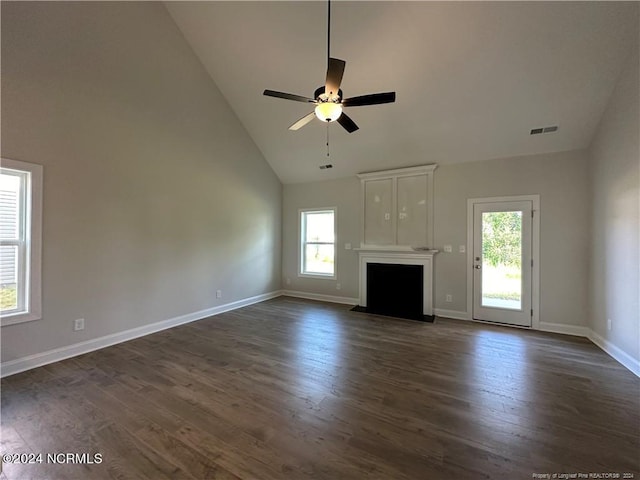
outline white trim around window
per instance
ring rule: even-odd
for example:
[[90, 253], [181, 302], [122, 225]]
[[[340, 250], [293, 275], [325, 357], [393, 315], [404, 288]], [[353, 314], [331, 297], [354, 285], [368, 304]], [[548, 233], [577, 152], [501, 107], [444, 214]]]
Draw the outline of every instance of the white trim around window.
[[[337, 234], [337, 207], [327, 207], [325, 208], [307, 208], [298, 210], [298, 234], [299, 238], [298, 245], [298, 277], [325, 279], [333, 280], [337, 279], [337, 248], [336, 244]], [[333, 272], [314, 271], [307, 267], [307, 262], [305, 257], [306, 247], [309, 245], [332, 247], [333, 251]], [[322, 214], [322, 213], [331, 214], [333, 217], [333, 235], [331, 239], [326, 239], [311, 241], [307, 240], [307, 215]]]
[[2, 158], [0, 164], [0, 172], [9, 175], [13, 175], [20, 180], [18, 212], [18, 234], [13, 238], [6, 237], [0, 240], [0, 245], [7, 246], [14, 246], [18, 252], [16, 265], [17, 293], [16, 308], [4, 310], [0, 315], [2, 327], [14, 324], [36, 320], [42, 318], [41, 297], [42, 220], [43, 166], [20, 161]]

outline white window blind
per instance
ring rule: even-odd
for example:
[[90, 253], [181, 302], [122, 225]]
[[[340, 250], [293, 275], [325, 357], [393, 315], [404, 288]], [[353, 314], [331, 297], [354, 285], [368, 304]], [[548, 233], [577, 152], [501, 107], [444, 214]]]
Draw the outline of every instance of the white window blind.
[[300, 255], [300, 275], [334, 278], [336, 273], [335, 228], [335, 208], [316, 210], [300, 210], [300, 236], [301, 240]]
[[2, 318], [2, 326], [40, 318], [40, 277], [41, 213], [42, 166], [2, 158], [0, 166], [0, 314]]

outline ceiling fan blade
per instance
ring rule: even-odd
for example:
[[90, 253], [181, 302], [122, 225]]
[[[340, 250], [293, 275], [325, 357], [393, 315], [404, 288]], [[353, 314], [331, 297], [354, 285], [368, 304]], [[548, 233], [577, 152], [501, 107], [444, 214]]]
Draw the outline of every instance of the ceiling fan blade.
[[328, 67], [325, 85], [325, 93], [330, 97], [334, 97], [338, 95], [339, 90], [345, 68], [346, 62], [342, 60], [333, 58], [329, 58], [329, 62]]
[[359, 129], [359, 128], [352, 119], [343, 112], [339, 118], [338, 117], [337, 121], [348, 133], [352, 133], [357, 130]]
[[372, 94], [349, 98], [342, 101], [342, 105], [345, 107], [362, 106], [382, 104], [395, 102], [395, 98], [396, 96], [395, 92], [386, 92], [384, 93], [380, 93]]
[[311, 112], [300, 119], [290, 126], [289, 129], [294, 131], [299, 129], [304, 126], [311, 121], [316, 117], [315, 112]]
[[270, 90], [264, 90], [263, 95], [268, 96], [296, 101], [308, 103], [315, 103], [315, 100], [310, 98], [288, 93], [281, 92]]

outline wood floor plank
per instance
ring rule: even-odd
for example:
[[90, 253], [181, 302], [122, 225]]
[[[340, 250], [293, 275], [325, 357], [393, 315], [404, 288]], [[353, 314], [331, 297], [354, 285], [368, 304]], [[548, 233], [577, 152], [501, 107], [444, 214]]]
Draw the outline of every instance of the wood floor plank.
[[0, 479], [52, 478], [115, 479], [348, 479], [530, 479], [536, 473], [627, 473], [640, 479], [640, 380], [586, 339], [440, 318], [431, 324], [351, 312], [348, 306], [281, 297], [2, 379], [2, 453], [99, 451], [105, 460], [99, 465], [6, 465]]

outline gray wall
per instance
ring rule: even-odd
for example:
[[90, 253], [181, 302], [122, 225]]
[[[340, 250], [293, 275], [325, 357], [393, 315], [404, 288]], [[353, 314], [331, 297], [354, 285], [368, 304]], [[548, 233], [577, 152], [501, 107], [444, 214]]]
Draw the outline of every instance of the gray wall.
[[[588, 187], [587, 172], [588, 161], [586, 151], [567, 152], [440, 166], [434, 174], [434, 213], [435, 247], [441, 249], [446, 244], [454, 245], [454, 253], [438, 253], [435, 263], [435, 308], [466, 312], [466, 254], [458, 253], [458, 245], [467, 245], [467, 198], [514, 195], [539, 194], [541, 199], [540, 320], [544, 322], [577, 325], [586, 325], [588, 230], [587, 191]], [[358, 265], [357, 252], [344, 250], [344, 244], [349, 242], [356, 246], [360, 243], [360, 181], [355, 178], [284, 186], [283, 205], [283, 276], [292, 280], [285, 288], [307, 292], [350, 297], [358, 297]], [[322, 207], [338, 205], [338, 281], [297, 278], [297, 209], [307, 207]], [[445, 294], [453, 294], [453, 303], [445, 303]], [[336, 283], [341, 283], [341, 291], [336, 290]]]
[[[640, 261], [640, 174], [639, 117], [640, 89], [638, 43], [636, 43], [602, 120], [590, 149], [591, 153], [591, 197], [592, 201], [591, 234], [590, 314], [589, 319], [590, 328], [604, 339], [640, 362], [640, 283], [639, 279]], [[612, 330], [607, 330], [607, 319], [612, 319]]]
[[[453, 253], [438, 254], [436, 258], [435, 283], [435, 303], [437, 308], [466, 312], [466, 254], [458, 253], [457, 246], [466, 244], [467, 226], [467, 198], [540, 194], [540, 322], [580, 325], [586, 324], [587, 258], [588, 249], [587, 174], [588, 159], [585, 151], [573, 151], [533, 156], [526, 156], [446, 166], [437, 169], [435, 173], [435, 244], [440, 250], [445, 243], [453, 245]], [[453, 303], [445, 303], [445, 294], [453, 294]]]
[[[284, 289], [327, 295], [341, 296], [354, 298], [358, 296], [358, 254], [353, 250], [345, 250], [344, 243], [351, 243], [353, 248], [360, 247], [360, 181], [356, 176], [342, 179], [320, 182], [283, 185], [283, 259], [282, 270]], [[337, 280], [305, 278], [298, 276], [299, 237], [298, 232], [298, 212], [300, 208], [337, 207]]]
[[[6, 361], [280, 289], [282, 186], [180, 33], [162, 3], [59, 3], [2, 3], [2, 157], [44, 165], [43, 276], [43, 319], [2, 328], [2, 361]], [[72, 320], [86, 318], [86, 330], [73, 333]], [[222, 299], [215, 299], [215, 289], [222, 289]]]

